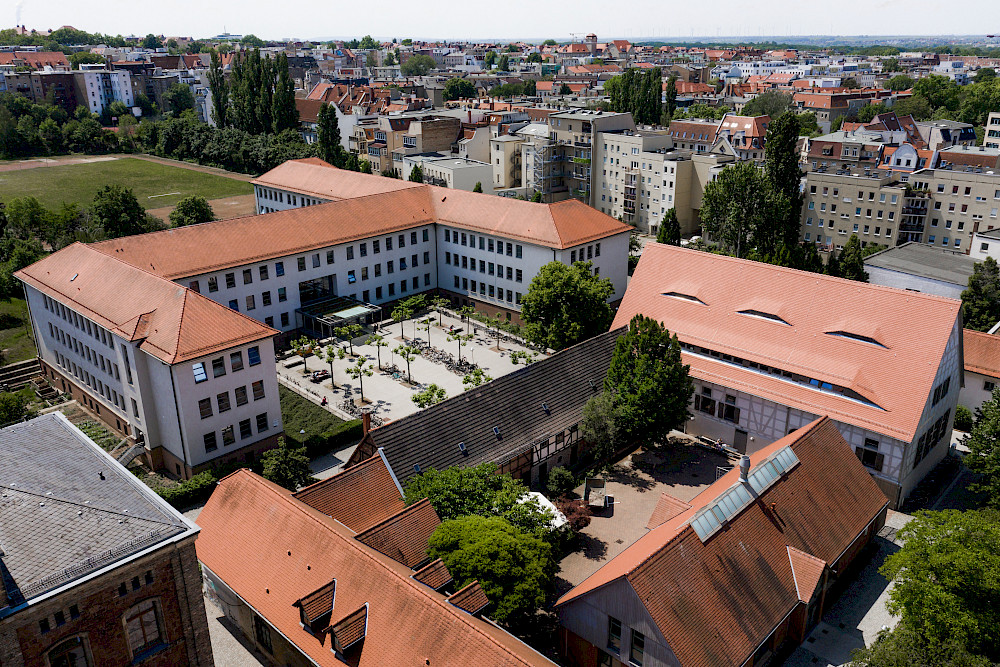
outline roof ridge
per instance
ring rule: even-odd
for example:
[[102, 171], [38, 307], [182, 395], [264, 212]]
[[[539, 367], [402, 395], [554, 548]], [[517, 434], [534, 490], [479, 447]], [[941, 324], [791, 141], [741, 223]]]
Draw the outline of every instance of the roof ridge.
[[140, 516], [130, 513], [83, 503], [69, 499], [41, 493], [24, 489], [19, 488], [6, 488], [5, 493], [13, 492], [40, 498], [47, 502], [51, 501], [122, 517], [173, 527], [178, 527], [180, 524], [152, 518]]
[[[504, 643], [499, 641], [491, 634], [484, 631], [469, 620], [472, 616], [462, 613], [456, 606], [447, 604], [447, 599], [439, 601], [429, 595], [427, 591], [428, 587], [418, 582], [410, 576], [404, 576], [384, 562], [383, 558], [396, 562], [375, 549], [360, 542], [352, 536], [344, 536], [343, 542], [376, 563], [393, 577], [404, 583], [409, 589], [417, 592], [417, 596], [423, 603], [442, 610], [464, 623], [472, 630], [492, 643], [521, 663], [527, 663]], [[304, 503], [295, 499], [290, 493], [281, 493], [277, 490], [281, 488], [246, 469], [240, 469], [232, 475], [248, 476], [249, 480], [283, 500], [289, 500], [289, 507], [329, 531], [332, 526], [313, 514], [314, 510]], [[339, 532], [331, 530], [339, 537]], [[368, 553], [368, 549], [375, 553]]]
[[429, 498], [426, 497], [410, 505], [406, 506], [401, 510], [377, 523], [355, 534], [355, 539], [363, 541], [362, 538], [367, 537], [394, 522], [415, 511], [419, 508], [430, 505]]

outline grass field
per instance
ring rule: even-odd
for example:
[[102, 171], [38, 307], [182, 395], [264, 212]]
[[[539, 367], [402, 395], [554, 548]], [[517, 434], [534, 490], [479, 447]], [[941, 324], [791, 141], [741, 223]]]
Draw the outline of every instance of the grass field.
[[0, 172], [0, 201], [7, 201], [16, 197], [33, 196], [49, 209], [56, 209], [63, 203], [75, 203], [83, 207], [91, 203], [97, 191], [105, 185], [119, 184], [132, 188], [140, 204], [147, 209], [172, 206], [185, 196], [198, 195], [210, 199], [252, 194], [253, 188], [248, 182], [134, 158], [122, 158], [107, 161], [46, 167]]
[[22, 299], [12, 299], [8, 302], [0, 302], [0, 349], [4, 350], [4, 363], [11, 363], [33, 358], [37, 355], [34, 343], [28, 333], [26, 302]]

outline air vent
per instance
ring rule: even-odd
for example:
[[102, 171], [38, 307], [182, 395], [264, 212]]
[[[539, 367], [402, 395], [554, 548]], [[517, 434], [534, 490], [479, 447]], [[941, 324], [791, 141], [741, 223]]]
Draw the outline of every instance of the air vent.
[[697, 297], [679, 292], [672, 291], [662, 293], [662, 295], [668, 297], [682, 300], [703, 305], [708, 305]]
[[467, 447], [465, 443], [461, 441], [458, 445], [459, 450], [462, 454], [466, 454], [467, 456]]
[[494, 435], [499, 439], [501, 437], [500, 430], [499, 426], [494, 426], [492, 430], [493, 430]]
[[542, 406], [541, 406], [546, 415], [550, 415], [551, 413], [550, 409], [546, 403], [543, 403]]
[[420, 473], [421, 472], [421, 468], [419, 464], [414, 464], [413, 468], [416, 473]]
[[828, 335], [844, 338], [877, 346], [884, 349], [889, 349], [888, 347], [872, 337], [845, 331], [832, 331], [828, 332], [824, 332]]
[[739, 314], [764, 319], [782, 324], [788, 326], [792, 326], [785, 320], [777, 315], [763, 311], [752, 309], [743, 310], [737, 311]]

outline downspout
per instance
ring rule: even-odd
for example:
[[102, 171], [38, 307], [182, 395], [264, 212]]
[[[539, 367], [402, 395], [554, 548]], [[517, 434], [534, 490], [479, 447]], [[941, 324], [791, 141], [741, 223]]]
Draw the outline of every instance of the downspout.
[[189, 466], [190, 458], [187, 451], [183, 430], [182, 422], [179, 410], [179, 405], [173, 373], [171, 365], [163, 364], [168, 367], [168, 370], [171, 380], [172, 392], [175, 403], [175, 413], [177, 418], [178, 430], [182, 447], [182, 453], [184, 457], [185, 466]]

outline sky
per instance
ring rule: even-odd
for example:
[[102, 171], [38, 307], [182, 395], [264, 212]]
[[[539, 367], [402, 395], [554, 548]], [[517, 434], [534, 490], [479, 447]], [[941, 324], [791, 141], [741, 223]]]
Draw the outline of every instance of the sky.
[[836, 3], [819, 3], [800, 0], [728, 0], [669, 2], [662, 0], [631, 0], [620, 5], [606, 0], [574, 0], [570, 2], [515, 0], [477, 5], [445, 0], [379, 0], [375, 2], [349, 2], [325, 0], [298, 0], [288, 5], [268, 0], [169, 0], [165, 2], [50, 0], [2, 0], [0, 27], [10, 27], [18, 22], [31, 28], [54, 29], [66, 24], [90, 32], [143, 35], [151, 32], [171, 36], [210, 37], [221, 33], [254, 34], [264, 39], [357, 38], [369, 33], [377, 39], [555, 39], [562, 42], [593, 32], [601, 39], [626, 38], [636, 42], [658, 37], [727, 36], [744, 37], [810, 35], [968, 35], [980, 30], [1000, 34], [1000, 1], [974, 0], [962, 4], [958, 12], [938, 0], [841, 0]]

